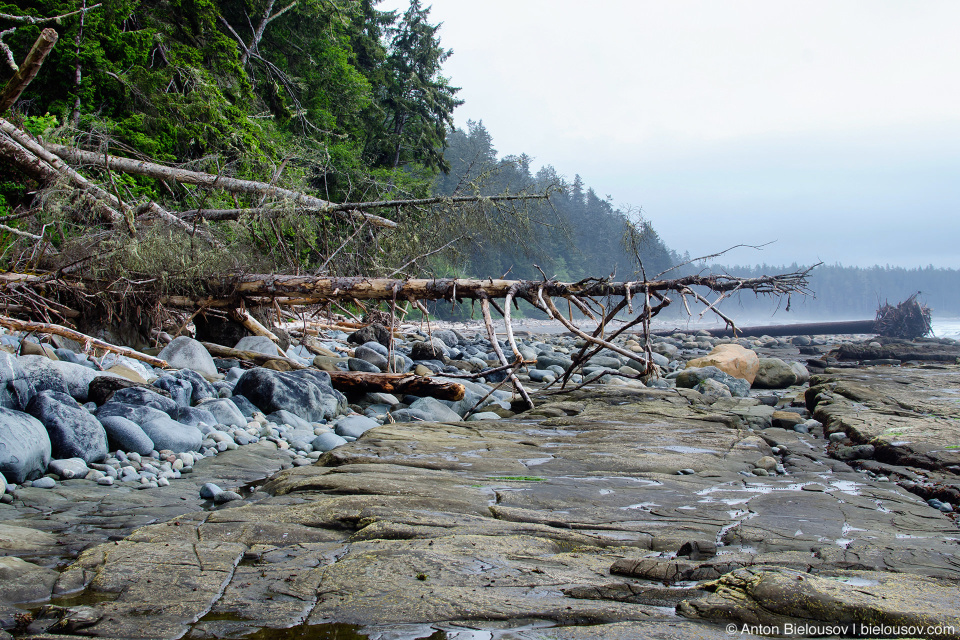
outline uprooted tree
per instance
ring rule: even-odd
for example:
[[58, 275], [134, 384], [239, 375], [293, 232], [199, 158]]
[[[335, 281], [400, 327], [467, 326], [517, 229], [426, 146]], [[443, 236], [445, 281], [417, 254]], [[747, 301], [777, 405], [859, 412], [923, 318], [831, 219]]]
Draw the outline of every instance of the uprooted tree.
[[[299, 318], [307, 330], [307, 312], [370, 301], [387, 308], [388, 326], [414, 308], [429, 316], [423, 301], [478, 302], [490, 341], [504, 371], [524, 400], [533, 403], [514, 373], [524, 362], [513, 334], [510, 308], [522, 299], [586, 341], [573, 363], [582, 363], [603, 348], [638, 359], [613, 341], [630, 329], [649, 335], [650, 321], [676, 298], [687, 308], [695, 301], [733, 327], [733, 321], [718, 309], [718, 302], [739, 291], [781, 296], [807, 292], [807, 271], [748, 279], [722, 275], [696, 275], [670, 279], [642, 276], [630, 282], [595, 278], [563, 283], [544, 275], [542, 280], [413, 279], [421, 260], [484, 233], [516, 234], [519, 242], [530, 221], [523, 214], [524, 202], [548, 198], [548, 194], [455, 195], [448, 197], [399, 197], [389, 183], [371, 200], [337, 203], [309, 193], [309, 183], [283, 187], [283, 162], [267, 180], [241, 179], [227, 165], [213, 172], [158, 162], [104, 138], [71, 135], [70, 129], [53, 132], [57, 142], [32, 134], [14, 120], [0, 119], [0, 158], [6, 167], [36, 187], [33, 200], [0, 220], [8, 271], [0, 276], [0, 326], [70, 335], [89, 347], [111, 348], [83, 334], [99, 324], [133, 325], [132, 336], [154, 336], [166, 312], [179, 309], [180, 329], [199, 315], [223, 314], [254, 332], [276, 338], [270, 328], [250, 317], [246, 309], [272, 307], [279, 321], [283, 316]], [[12, 81], [21, 92], [44, 58], [32, 55]], [[498, 342], [491, 309], [503, 316], [508, 354]], [[574, 313], [596, 320], [597, 329], [585, 332], [574, 319]], [[655, 371], [648, 341], [645, 374]], [[335, 275], [364, 273], [371, 277]], [[499, 215], [484, 215], [492, 207]]]

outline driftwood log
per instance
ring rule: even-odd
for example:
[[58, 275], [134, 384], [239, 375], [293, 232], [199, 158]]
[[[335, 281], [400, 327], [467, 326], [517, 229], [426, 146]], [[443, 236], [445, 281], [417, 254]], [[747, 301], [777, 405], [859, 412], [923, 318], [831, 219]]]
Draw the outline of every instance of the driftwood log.
[[809, 269], [798, 273], [752, 278], [740, 278], [724, 275], [693, 275], [671, 280], [616, 282], [600, 279], [589, 279], [571, 283], [548, 280], [458, 279], [451, 278], [431, 279], [402, 279], [347, 277], [339, 278], [266, 274], [256, 274], [206, 281], [204, 289], [211, 292], [222, 291], [222, 295], [170, 295], [162, 298], [161, 303], [179, 307], [236, 307], [243, 298], [256, 299], [296, 298], [298, 303], [304, 305], [340, 300], [452, 300], [505, 298], [513, 288], [513, 297], [528, 300], [541, 308], [543, 296], [581, 298], [642, 296], [646, 293], [674, 291], [683, 295], [691, 295], [690, 287], [703, 287], [715, 292], [750, 291], [759, 294], [778, 295], [797, 292], [797, 288], [805, 287]]
[[169, 366], [167, 362], [158, 358], [146, 355], [135, 350], [114, 345], [59, 325], [46, 323], [23, 321], [0, 315], [0, 326], [19, 331], [31, 332], [58, 335], [69, 338], [83, 345], [85, 349], [96, 348], [143, 361], [157, 367], [165, 368]]
[[347, 372], [329, 372], [332, 382], [332, 386], [339, 391], [346, 393], [356, 393], [379, 392], [400, 395], [428, 396], [443, 400], [456, 401], [462, 400], [465, 394], [465, 387], [461, 384], [442, 381], [406, 373], [389, 374], [385, 373]]

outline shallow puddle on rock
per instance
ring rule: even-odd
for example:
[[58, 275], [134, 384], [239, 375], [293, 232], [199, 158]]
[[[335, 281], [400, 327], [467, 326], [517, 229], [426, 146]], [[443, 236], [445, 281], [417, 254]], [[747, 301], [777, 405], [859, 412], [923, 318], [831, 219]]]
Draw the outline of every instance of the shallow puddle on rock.
[[520, 459], [519, 462], [527, 467], [541, 465], [549, 462], [554, 459], [551, 455], [550, 457], [546, 457], [527, 459]]
[[658, 448], [677, 453], [688, 454], [694, 454], [705, 453], [719, 455], [718, 451], [710, 449], [692, 447], [677, 445], [657, 447]]
[[880, 584], [879, 581], [855, 577], [825, 577], [827, 579], [843, 583], [850, 586], [861, 587], [865, 587], [876, 586]]
[[856, 496], [860, 495], [860, 490], [861, 484], [853, 481], [843, 480], [835, 480], [830, 483], [831, 487], [845, 494]]

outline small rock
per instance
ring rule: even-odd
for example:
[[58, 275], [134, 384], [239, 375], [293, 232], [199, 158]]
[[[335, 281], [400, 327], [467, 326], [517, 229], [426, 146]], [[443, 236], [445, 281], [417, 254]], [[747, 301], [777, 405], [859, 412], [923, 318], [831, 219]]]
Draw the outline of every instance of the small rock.
[[312, 446], [315, 451], [326, 452], [336, 447], [346, 444], [348, 442], [342, 437], [332, 432], [329, 432], [318, 435], [312, 442]]
[[46, 476], [33, 481], [31, 485], [36, 488], [47, 489], [53, 489], [56, 485], [56, 481], [52, 478]]
[[242, 496], [238, 493], [233, 491], [222, 491], [214, 495], [213, 499], [214, 503], [219, 505], [238, 500], [243, 500]]
[[96, 481], [98, 485], [105, 486], [112, 486], [114, 483], [114, 478], [110, 476], [105, 476], [100, 478]]
[[217, 495], [224, 492], [222, 488], [213, 483], [207, 482], [200, 489], [200, 497], [207, 500], [211, 500], [215, 499]]
[[764, 456], [755, 462], [755, 467], [761, 469], [768, 471], [774, 471], [778, 463], [776, 459], [770, 456]]

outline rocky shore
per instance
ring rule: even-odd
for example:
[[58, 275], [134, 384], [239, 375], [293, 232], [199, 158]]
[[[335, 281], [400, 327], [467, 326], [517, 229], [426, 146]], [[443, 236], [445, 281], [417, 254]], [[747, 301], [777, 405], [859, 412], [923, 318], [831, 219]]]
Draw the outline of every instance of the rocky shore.
[[[466, 383], [467, 397], [455, 402], [378, 393], [347, 397], [333, 389], [324, 370], [380, 371], [393, 356], [396, 367], [433, 375], [483, 373], [495, 359], [485, 338], [436, 330], [430, 335], [411, 334], [393, 351], [375, 336], [329, 333], [310, 344], [330, 354], [314, 356], [299, 344], [281, 353], [272, 342], [247, 338], [246, 347], [313, 366], [286, 372], [280, 364], [243, 370], [238, 362], [215, 360], [197, 342], [180, 337], [159, 354], [177, 369], [159, 371], [123, 357], [94, 362], [69, 348], [3, 336], [0, 437], [0, 467], [4, 477], [0, 517], [0, 627], [17, 637], [194, 638], [717, 638], [738, 635], [960, 637], [956, 508], [960, 506], [959, 345], [948, 340], [902, 346], [856, 341], [885, 363], [841, 360], [830, 337], [734, 340], [679, 334], [654, 340], [654, 357], [663, 375], [643, 380], [639, 342], [621, 341], [638, 359], [601, 351], [573, 382], [596, 376], [598, 384], [564, 392], [554, 383], [580, 345], [568, 335], [523, 337], [524, 382], [543, 390], [533, 411], [522, 411], [495, 372]], [[896, 357], [931, 351], [947, 355], [926, 359]]]

